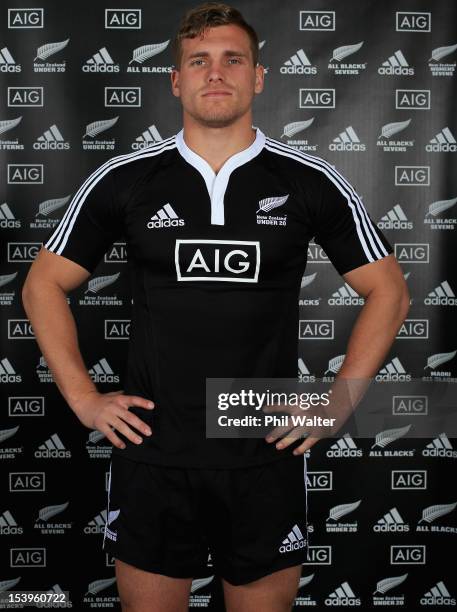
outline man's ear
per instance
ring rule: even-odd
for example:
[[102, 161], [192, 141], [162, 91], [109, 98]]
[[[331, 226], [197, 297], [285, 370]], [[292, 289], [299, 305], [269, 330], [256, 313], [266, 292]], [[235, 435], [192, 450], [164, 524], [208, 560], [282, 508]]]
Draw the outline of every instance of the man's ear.
[[258, 94], [262, 92], [264, 87], [264, 69], [263, 65], [257, 64], [256, 68], [255, 69], [256, 73], [255, 84], [255, 93]]
[[172, 92], [175, 97], [179, 97], [180, 95], [180, 86], [179, 79], [180, 75], [179, 70], [175, 67], [173, 67], [170, 75], [172, 90]]

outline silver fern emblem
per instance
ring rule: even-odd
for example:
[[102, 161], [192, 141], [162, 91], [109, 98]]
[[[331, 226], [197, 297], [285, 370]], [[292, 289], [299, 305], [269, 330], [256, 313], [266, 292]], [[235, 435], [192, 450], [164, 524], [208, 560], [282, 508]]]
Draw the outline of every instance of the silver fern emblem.
[[191, 593], [193, 593], [198, 590], [209, 584], [213, 579], [215, 575], [211, 575], [213, 576], [203, 578], [195, 579], [192, 582], [191, 589]]
[[0, 121], [0, 134], [1, 134], [12, 129], [18, 125], [21, 121], [22, 120], [22, 116], [19, 117], [15, 119], [7, 120]]
[[167, 47], [170, 41], [168, 40], [164, 42], [156, 44], [145, 45], [138, 48], [133, 51], [133, 57], [129, 64], [133, 62], [143, 63], [143, 62], [151, 57], [160, 53]]
[[36, 520], [48, 521], [48, 519], [64, 511], [68, 506], [70, 502], [65, 502], [67, 503], [57, 505], [53, 505], [45, 507], [40, 509], [38, 519]]
[[328, 368], [325, 373], [326, 374], [329, 372], [337, 373], [341, 367], [345, 357], [345, 354], [343, 354], [335, 357], [330, 360]]
[[314, 573], [307, 576], [300, 578], [298, 589], [300, 589], [310, 583], [314, 577], [315, 574]]
[[102, 579], [91, 582], [88, 586], [88, 590], [86, 594], [95, 594], [107, 588], [116, 582], [116, 577], [109, 579]]
[[338, 505], [332, 508], [329, 513], [329, 517], [326, 520], [326, 522], [331, 519], [333, 520], [337, 520], [341, 517], [346, 515], [355, 510], [360, 504], [361, 500], [357, 501], [357, 502]]
[[420, 518], [419, 522], [424, 521], [430, 523], [437, 518], [453, 511], [457, 505], [457, 501], [456, 503], [433, 505], [428, 507], [423, 510], [421, 520]]
[[409, 574], [405, 574], [397, 577], [390, 577], [377, 582], [375, 594], [380, 593], [384, 594], [386, 592], [397, 586], [405, 581], [408, 575]]
[[17, 584], [21, 579], [21, 577], [18, 577], [18, 578], [1, 581], [0, 582], [0, 592], [3, 592], [9, 590]]
[[452, 359], [457, 353], [457, 349], [456, 351], [445, 353], [441, 353], [435, 354], [431, 356], [427, 359], [427, 365], [423, 368], [431, 367], [429, 368], [434, 369], [438, 366]]
[[281, 138], [285, 136], [289, 138], [299, 132], [309, 127], [314, 121], [314, 117], [308, 120], [295, 122], [287, 124], [284, 128]]
[[65, 41], [53, 43], [49, 43], [42, 46], [38, 47], [37, 51], [37, 55], [34, 59], [34, 61], [38, 59], [44, 60], [66, 47], [70, 39], [66, 39]]
[[3, 430], [0, 430], [0, 443], [1, 443], [6, 440], [15, 435], [15, 434], [19, 428], [19, 426], [16, 426], [16, 427]]
[[266, 41], [264, 40], [259, 42], [259, 46], [258, 47], [260, 51], [263, 47]]
[[457, 44], [455, 45], [449, 46], [445, 46], [434, 49], [432, 52], [431, 59], [430, 57], [429, 61], [433, 60], [437, 61], [446, 56], [450, 54], [457, 49]]
[[88, 441], [93, 444], [97, 443], [100, 440], [104, 437], [105, 437], [105, 434], [97, 430], [95, 430], [91, 432], [88, 437]]
[[113, 126], [117, 122], [119, 117], [118, 116], [114, 118], [109, 120], [104, 120], [96, 121], [87, 125], [86, 132], [83, 136], [83, 138], [87, 136], [91, 136], [91, 137], [95, 136], [100, 133], [107, 130]]
[[264, 212], [268, 212], [273, 209], [283, 205], [287, 201], [289, 194], [285, 196], [277, 197], [271, 197], [263, 199], [259, 201], [259, 209], [255, 212], [259, 213], [260, 211]]
[[352, 45], [347, 45], [339, 47], [333, 50], [332, 57], [331, 61], [335, 61], [333, 60], [339, 61], [350, 55], [354, 53], [360, 49], [364, 43], [364, 41], [360, 42], [360, 43]]
[[39, 204], [39, 209], [35, 216], [37, 216], [41, 214], [45, 216], [49, 215], [52, 212], [64, 206], [70, 200], [71, 196], [67, 196], [63, 198], [52, 199], [44, 201]]
[[388, 138], [393, 135], [401, 131], [410, 125], [411, 119], [405, 120], [407, 121], [388, 123], [382, 127], [380, 136], [377, 138]]
[[91, 292], [96, 293], [105, 287], [110, 285], [114, 283], [120, 276], [120, 272], [113, 275], [102, 276], [91, 279], [88, 283], [88, 287], [85, 293]]
[[397, 428], [383, 431], [376, 435], [374, 443], [371, 448], [378, 446], [383, 448], [395, 440], [405, 435], [411, 428], [411, 424], [410, 424], [401, 428]]
[[120, 509], [112, 511], [110, 511], [108, 515], [108, 517], [107, 524], [110, 525], [113, 521], [117, 519], [120, 513]]
[[452, 199], [437, 201], [431, 204], [430, 205], [426, 215], [436, 215], [453, 206], [457, 203], [457, 198], [452, 198]]
[[314, 280], [317, 275], [317, 273], [312, 273], [314, 274], [307, 275], [302, 277], [301, 284], [301, 289], [311, 284]]
[[16, 271], [15, 273], [3, 275], [0, 275], [0, 287], [10, 282], [16, 277], [18, 273]]

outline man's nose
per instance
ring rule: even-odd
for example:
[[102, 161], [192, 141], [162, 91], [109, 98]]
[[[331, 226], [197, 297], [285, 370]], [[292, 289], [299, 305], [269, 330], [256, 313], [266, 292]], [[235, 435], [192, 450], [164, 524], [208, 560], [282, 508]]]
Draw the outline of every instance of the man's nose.
[[208, 70], [208, 74], [207, 77], [209, 82], [219, 81], [224, 79], [224, 72], [223, 68], [219, 62], [212, 62]]

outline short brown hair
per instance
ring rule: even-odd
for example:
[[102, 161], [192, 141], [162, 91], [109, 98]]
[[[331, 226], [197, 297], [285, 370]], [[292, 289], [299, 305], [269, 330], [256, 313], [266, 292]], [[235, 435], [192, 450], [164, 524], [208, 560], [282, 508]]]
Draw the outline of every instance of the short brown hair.
[[179, 70], [182, 54], [182, 47], [181, 43], [183, 38], [193, 38], [202, 34], [208, 28], [233, 24], [238, 26], [244, 30], [249, 36], [251, 50], [254, 66], [258, 64], [259, 46], [258, 36], [255, 31], [244, 19], [240, 11], [226, 4], [215, 2], [205, 2], [186, 12], [179, 25], [179, 28], [172, 42], [171, 46], [175, 68]]

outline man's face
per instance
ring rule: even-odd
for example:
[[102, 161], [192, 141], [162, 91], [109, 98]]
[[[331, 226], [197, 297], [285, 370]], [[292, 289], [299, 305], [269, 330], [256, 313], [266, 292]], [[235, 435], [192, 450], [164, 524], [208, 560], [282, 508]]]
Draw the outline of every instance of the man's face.
[[180, 97], [184, 111], [199, 123], [208, 127], [224, 127], [231, 124], [250, 110], [254, 95], [261, 92], [263, 88], [263, 66], [254, 67], [250, 45], [250, 40], [246, 32], [236, 25], [224, 25], [207, 29], [203, 36], [198, 36], [192, 39], [188, 38], [182, 41], [182, 55], [180, 69], [172, 71], [171, 77], [173, 95]]

